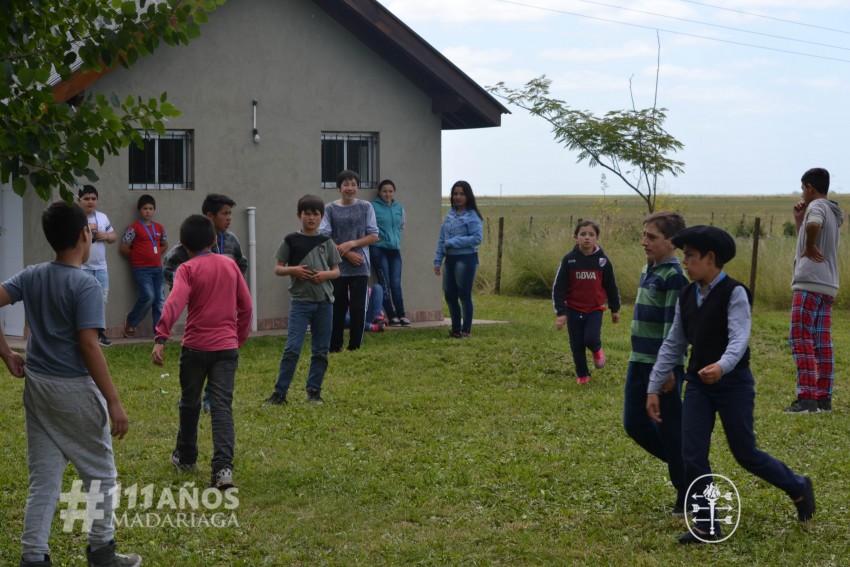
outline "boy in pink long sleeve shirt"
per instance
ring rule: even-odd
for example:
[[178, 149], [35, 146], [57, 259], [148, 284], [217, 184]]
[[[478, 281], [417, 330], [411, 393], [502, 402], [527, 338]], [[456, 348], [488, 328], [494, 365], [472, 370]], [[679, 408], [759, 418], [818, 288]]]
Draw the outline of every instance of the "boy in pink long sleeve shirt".
[[233, 487], [233, 458], [235, 439], [232, 411], [232, 403], [235, 375], [238, 365], [238, 349], [248, 339], [253, 311], [249, 290], [237, 264], [228, 257], [211, 253], [210, 248], [215, 242], [215, 232], [209, 219], [201, 215], [190, 215], [180, 227], [180, 240], [191, 258], [176, 271], [173, 288], [166, 302], [156, 332], [152, 363], [162, 366], [164, 347], [174, 324], [188, 305], [188, 313], [180, 360], [181, 399], [179, 405], [179, 426], [175, 449], [170, 460], [179, 472], [195, 471], [198, 455], [197, 434], [203, 388], [206, 380], [210, 396], [212, 431], [214, 453], [211, 465], [212, 472], [210, 486], [223, 490]]

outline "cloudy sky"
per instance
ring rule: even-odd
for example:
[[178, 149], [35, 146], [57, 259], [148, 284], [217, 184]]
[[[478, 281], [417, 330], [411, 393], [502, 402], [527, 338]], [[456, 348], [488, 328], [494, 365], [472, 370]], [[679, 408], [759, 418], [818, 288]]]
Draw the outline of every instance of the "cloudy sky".
[[[668, 108], [666, 130], [686, 146], [674, 157], [685, 162], [685, 174], [662, 180], [661, 191], [677, 194], [786, 194], [799, 190], [799, 178], [808, 167], [826, 167], [832, 173], [832, 190], [844, 194], [850, 187], [850, 0], [555, 0], [381, 0], [398, 17], [484, 87], [503, 81], [511, 88], [544, 74], [552, 80], [551, 95], [578, 109], [599, 113], [631, 107], [629, 78], [637, 108], [651, 107], [655, 90], [658, 35], [661, 43], [658, 106]], [[443, 183], [446, 194], [453, 180], [467, 179], [479, 195], [601, 194], [601, 169], [576, 163], [576, 155], [554, 142], [548, 124], [513, 106], [503, 118], [500, 128], [443, 133]], [[630, 189], [607, 174], [608, 194], [631, 193]]]

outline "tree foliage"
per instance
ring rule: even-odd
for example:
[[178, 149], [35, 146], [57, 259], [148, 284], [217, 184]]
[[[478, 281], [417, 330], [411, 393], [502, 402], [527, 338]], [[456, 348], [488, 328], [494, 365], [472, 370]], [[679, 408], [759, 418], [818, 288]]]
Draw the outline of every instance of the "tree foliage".
[[0, 60], [4, 77], [0, 84], [0, 179], [4, 184], [12, 180], [13, 191], [22, 196], [30, 185], [46, 201], [57, 187], [65, 200], [73, 199], [73, 189], [80, 183], [99, 179], [90, 166], [92, 158], [102, 165], [107, 155], [114, 155], [131, 143], [142, 144], [137, 128], [164, 133], [166, 119], [180, 114], [168, 101], [166, 94], [147, 100], [129, 95], [122, 100], [116, 94], [79, 97], [67, 105], [64, 95], [55, 93], [57, 83], [70, 80], [76, 73], [101, 72], [118, 65], [129, 67], [142, 57], [151, 53], [163, 42], [169, 45], [185, 44], [200, 35], [200, 26], [222, 0], [4, 0], [0, 9], [0, 23], [4, 32], [0, 37]]
[[577, 163], [586, 161], [590, 167], [600, 166], [610, 171], [622, 180], [644, 200], [650, 213], [654, 212], [658, 179], [666, 173], [676, 176], [683, 172], [684, 163], [673, 159], [668, 155], [684, 148], [682, 144], [663, 129], [666, 108], [652, 108], [609, 111], [599, 118], [590, 112], [572, 109], [564, 101], [549, 97], [550, 81], [545, 75], [531, 80], [519, 89], [507, 88], [502, 81], [489, 89], [494, 95], [549, 122], [556, 140], [571, 150], [578, 152]]

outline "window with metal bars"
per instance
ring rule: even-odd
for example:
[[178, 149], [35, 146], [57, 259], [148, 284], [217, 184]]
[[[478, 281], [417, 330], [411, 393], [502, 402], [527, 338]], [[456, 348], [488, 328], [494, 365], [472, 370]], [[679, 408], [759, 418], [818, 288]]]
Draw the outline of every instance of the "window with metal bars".
[[129, 152], [129, 189], [134, 190], [178, 190], [193, 189], [194, 176], [193, 171], [193, 130], [169, 130], [162, 136], [152, 132], [140, 132], [144, 140], [142, 149], [130, 143]]
[[377, 188], [378, 178], [378, 133], [327, 132], [323, 132], [321, 140], [322, 170], [322, 188], [336, 188], [336, 180], [338, 173], [345, 169], [356, 171], [360, 175], [360, 188]]

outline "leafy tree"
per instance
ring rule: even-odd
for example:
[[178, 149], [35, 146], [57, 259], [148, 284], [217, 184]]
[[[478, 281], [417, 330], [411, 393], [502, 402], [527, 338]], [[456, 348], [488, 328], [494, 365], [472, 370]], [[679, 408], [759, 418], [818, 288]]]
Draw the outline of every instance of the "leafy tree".
[[545, 75], [528, 81], [524, 87], [517, 89], [507, 88], [502, 81], [487, 89], [495, 95], [549, 122], [556, 140], [571, 150], [578, 151], [577, 164], [587, 160], [589, 167], [601, 166], [616, 175], [643, 199], [650, 213], [655, 211], [658, 178], [669, 172], [674, 177], [683, 172], [684, 163], [667, 156], [685, 147], [663, 129], [666, 109], [657, 107], [657, 98], [651, 108], [637, 109], [632, 96], [632, 109], [610, 111], [600, 118], [589, 112], [571, 109], [564, 101], [549, 97], [550, 81]]
[[167, 100], [166, 94], [145, 101], [130, 95], [121, 102], [116, 94], [80, 96], [66, 82], [85, 73], [103, 73], [117, 65], [128, 67], [157, 48], [162, 40], [169, 45], [185, 44], [200, 35], [200, 26], [223, 0], [3, 0], [0, 10], [0, 60], [4, 77], [0, 84], [0, 179], [5, 185], [11, 178], [14, 191], [23, 196], [30, 185], [42, 199], [48, 200], [53, 189], [58, 188], [63, 199], [73, 200], [73, 190], [82, 180], [97, 181], [97, 175], [89, 166], [92, 158], [102, 165], [107, 155], [114, 155], [131, 143], [142, 144], [137, 128], [164, 133], [164, 120], [180, 113]]

